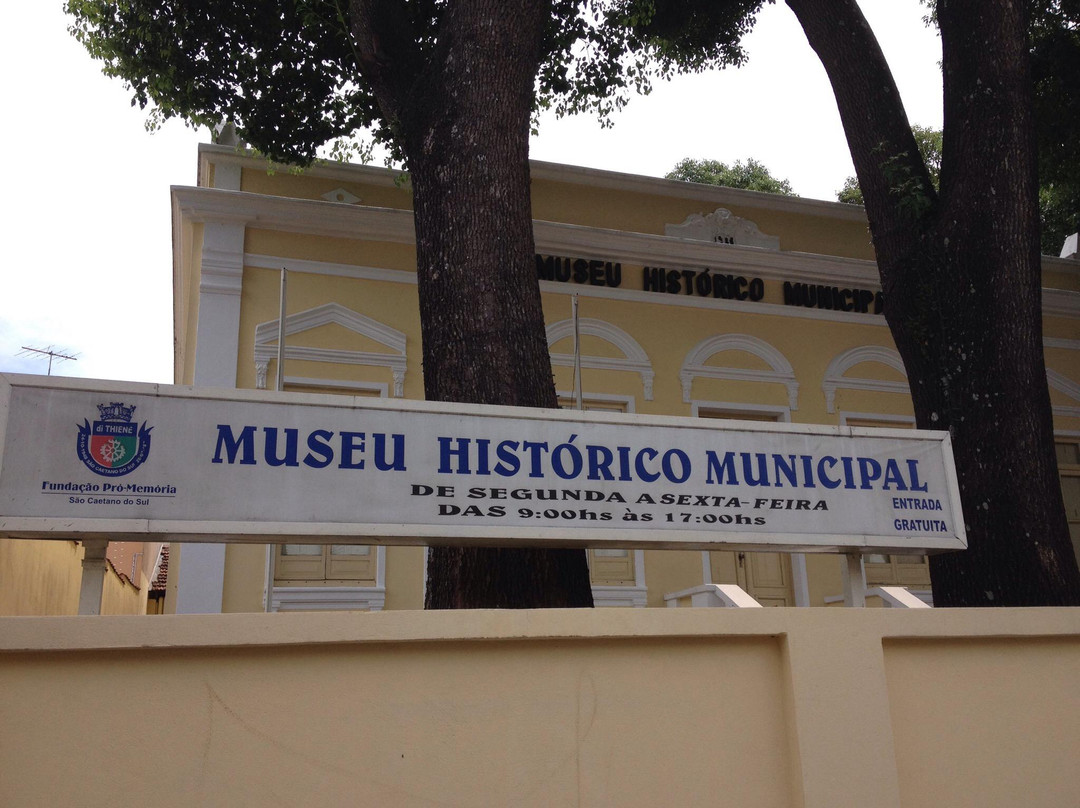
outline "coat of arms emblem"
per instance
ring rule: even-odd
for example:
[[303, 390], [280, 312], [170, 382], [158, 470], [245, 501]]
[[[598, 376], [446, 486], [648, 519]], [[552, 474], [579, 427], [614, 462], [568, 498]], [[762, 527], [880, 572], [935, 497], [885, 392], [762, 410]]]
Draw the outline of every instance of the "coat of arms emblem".
[[92, 425], [86, 420], [79, 428], [77, 448], [79, 458], [94, 473], [104, 476], [122, 476], [134, 471], [147, 459], [150, 449], [150, 435], [151, 427], [132, 421], [136, 406], [126, 406], [121, 401], [98, 405], [101, 420], [95, 420]]

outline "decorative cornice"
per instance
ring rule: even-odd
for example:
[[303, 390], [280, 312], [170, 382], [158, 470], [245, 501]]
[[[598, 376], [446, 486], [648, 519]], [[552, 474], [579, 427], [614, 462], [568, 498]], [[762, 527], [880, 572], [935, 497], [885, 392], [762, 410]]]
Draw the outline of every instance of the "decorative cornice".
[[534, 221], [534, 229], [537, 249], [540, 253], [617, 261], [645, 266], [681, 267], [698, 269], [706, 267], [727, 273], [774, 279], [799, 280], [840, 285], [861, 285], [875, 288], [880, 285], [875, 261], [793, 252], [786, 252], [654, 235], [540, 221]]
[[251, 228], [362, 240], [409, 244], [416, 243], [412, 211], [262, 195], [239, 191], [173, 186], [172, 191], [174, 214], [178, 213], [195, 222], [217, 221], [224, 216], [231, 215], [243, 221]]
[[355, 204], [361, 201], [360, 197], [353, 194], [346, 189], [340, 187], [320, 195], [325, 201], [347, 204]]
[[755, 222], [735, 215], [725, 208], [717, 208], [714, 212], [707, 214], [694, 213], [685, 218], [683, 222], [678, 224], [670, 223], [665, 226], [664, 235], [671, 237], [698, 240], [714, 243], [718, 243], [780, 250], [780, 237], [763, 233]]
[[[534, 221], [535, 247], [539, 253], [616, 261], [645, 266], [665, 266], [671, 268], [711, 268], [728, 273], [769, 279], [876, 288], [880, 285], [875, 261], [795, 252], [775, 251], [551, 222]], [[258, 195], [251, 193], [173, 186], [174, 222], [182, 216], [192, 221], [207, 221], [231, 214], [246, 222], [248, 227], [348, 239], [415, 245], [415, 232], [412, 211]], [[1080, 317], [1080, 292], [1043, 288], [1043, 306], [1045, 315]], [[174, 272], [180, 272], [179, 253], [174, 253]], [[847, 312], [843, 317], [848, 321], [865, 316]], [[776, 305], [777, 310], [795, 308]]]
[[[656, 195], [701, 201], [708, 209], [729, 205], [745, 208], [759, 208], [864, 223], [867, 217], [862, 206], [717, 186], [534, 160], [530, 160], [531, 179], [641, 194]], [[304, 175], [347, 182], [372, 184], [384, 187], [399, 187], [409, 176], [400, 170], [367, 165], [321, 161], [304, 169]], [[232, 164], [251, 169], [266, 171], [274, 166], [266, 160], [227, 146], [199, 144], [200, 176], [205, 176], [205, 166], [212, 164]]]
[[245, 266], [277, 270], [284, 268], [291, 273], [301, 273], [352, 278], [362, 280], [370, 280], [417, 285], [417, 277], [415, 271], [386, 269], [382, 268], [334, 263], [247, 253], [243, 256]]
[[243, 266], [243, 256], [228, 250], [218, 250], [204, 246], [201, 262], [201, 272], [199, 286], [200, 293], [208, 293], [232, 295], [240, 295], [242, 286]]

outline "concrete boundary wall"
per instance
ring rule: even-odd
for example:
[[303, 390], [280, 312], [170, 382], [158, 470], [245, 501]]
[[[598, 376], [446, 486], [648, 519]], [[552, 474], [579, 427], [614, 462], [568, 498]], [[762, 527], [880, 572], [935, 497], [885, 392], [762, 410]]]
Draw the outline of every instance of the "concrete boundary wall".
[[1080, 609], [975, 610], [659, 609], [652, 610], [420, 612], [0, 619], [0, 805], [50, 804], [480, 806], [558, 805], [896, 806], [926, 805], [1080, 805]]

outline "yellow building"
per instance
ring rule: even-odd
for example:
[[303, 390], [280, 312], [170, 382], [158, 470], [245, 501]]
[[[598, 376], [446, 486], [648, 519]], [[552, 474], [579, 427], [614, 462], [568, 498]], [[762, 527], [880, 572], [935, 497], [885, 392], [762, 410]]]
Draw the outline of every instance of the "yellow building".
[[148, 607], [148, 599], [155, 577], [161, 566], [163, 545], [159, 542], [80, 542], [73, 540], [52, 540], [2, 539], [0, 543], [0, 616], [29, 615], [123, 614], [146, 614]]
[[[896, 427], [914, 425], [904, 369], [886, 326], [866, 220], [860, 207], [534, 162], [532, 176], [537, 262], [556, 387], [566, 407], [573, 399], [573, 338], [571, 294], [578, 297], [584, 408], [696, 417]], [[274, 389], [277, 373], [280, 270], [288, 270], [284, 390], [390, 397], [423, 398], [411, 196], [402, 175], [371, 166], [322, 165], [303, 172], [268, 171], [266, 163], [221, 146], [201, 147], [198, 187], [173, 187], [175, 382], [209, 387]], [[310, 609], [406, 609], [422, 607], [426, 554], [419, 548], [189, 545], [173, 549], [166, 609], [183, 613]], [[707, 583], [737, 583], [766, 605], [826, 605], [841, 596], [841, 562], [836, 556], [766, 553], [602, 550], [589, 552], [597, 605], [664, 607], [665, 597]], [[1071, 518], [1080, 520], [1080, 261], [1045, 258], [1043, 295], [1046, 356]], [[871, 555], [865, 562], [867, 585], [901, 585], [931, 599], [925, 557]]]

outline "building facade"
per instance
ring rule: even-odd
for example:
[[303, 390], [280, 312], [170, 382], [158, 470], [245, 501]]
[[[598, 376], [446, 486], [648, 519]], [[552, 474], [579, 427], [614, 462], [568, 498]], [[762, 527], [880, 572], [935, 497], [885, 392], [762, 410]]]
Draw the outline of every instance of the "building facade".
[[[532, 184], [538, 271], [556, 388], [564, 406], [575, 406], [572, 295], [578, 295], [583, 408], [690, 417], [862, 426], [915, 426], [905, 373], [887, 326], [865, 215], [859, 207], [534, 162]], [[396, 398], [423, 398], [411, 196], [405, 178], [393, 171], [366, 166], [321, 164], [300, 174], [268, 170], [267, 163], [223, 146], [200, 148], [198, 186], [173, 188], [175, 383], [224, 388], [274, 389], [276, 383], [281, 269], [287, 270], [283, 390]], [[190, 545], [172, 546], [165, 610], [186, 613], [313, 609], [403, 609], [422, 608], [426, 551], [417, 547]], [[634, 550], [588, 551], [596, 604], [659, 608], [687, 589], [709, 583], [737, 583], [764, 605], [829, 605], [842, 595], [841, 560], [832, 555]], [[1076, 541], [1080, 528], [1080, 261], [1044, 257], [1043, 290], [1045, 348], [1063, 483]], [[867, 584], [905, 586], [927, 601], [932, 598], [925, 556], [866, 556]]]

